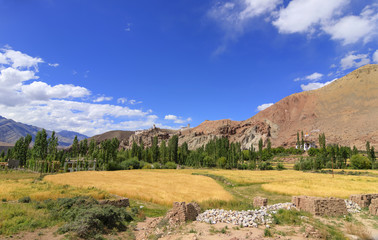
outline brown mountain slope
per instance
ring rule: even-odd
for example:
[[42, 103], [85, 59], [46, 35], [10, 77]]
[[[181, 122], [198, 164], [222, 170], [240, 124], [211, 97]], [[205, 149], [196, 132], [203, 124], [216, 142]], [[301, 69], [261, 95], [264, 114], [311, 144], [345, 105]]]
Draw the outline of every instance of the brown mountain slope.
[[187, 142], [191, 150], [200, 147], [215, 137], [226, 137], [233, 141], [241, 142], [243, 148], [249, 148], [252, 144], [256, 149], [260, 138], [264, 140], [271, 139], [273, 146], [295, 146], [297, 132], [303, 131], [309, 135], [305, 138], [317, 142], [319, 133], [325, 133], [328, 143], [337, 143], [349, 146], [355, 145], [363, 150], [366, 140], [370, 141], [373, 145], [378, 146], [378, 65], [366, 65], [320, 89], [293, 94], [283, 99], [252, 117], [244, 121], [219, 120], [213, 121], [206, 121], [194, 128], [178, 130], [167, 130], [155, 128], [120, 137], [122, 147], [129, 148], [133, 141], [139, 142], [143, 141], [146, 147], [152, 144], [152, 137], [157, 136], [160, 142], [168, 139], [175, 134], [179, 135], [179, 144]]
[[256, 148], [259, 138], [266, 140], [269, 136], [274, 146], [295, 146], [297, 132], [303, 131], [309, 135], [307, 139], [317, 142], [318, 134], [324, 132], [329, 143], [337, 143], [350, 146], [355, 145], [362, 149], [367, 139], [374, 145], [378, 145], [378, 65], [366, 65], [320, 89], [293, 94], [281, 100], [275, 104], [247, 120], [239, 122], [229, 120], [207, 121], [192, 129], [184, 131], [179, 140], [190, 142], [189, 147], [194, 148], [199, 146], [215, 136], [226, 136], [232, 141], [240, 141], [243, 147], [248, 148], [252, 143]]
[[90, 140], [93, 139], [98, 143], [108, 139], [111, 139], [116, 138], [120, 141], [127, 139], [136, 132], [134, 131], [127, 131], [116, 130], [112, 131], [106, 132], [105, 133], [93, 136], [93, 137], [88, 138], [88, 141], [92, 141]]
[[378, 144], [378, 65], [366, 65], [341, 78], [322, 88], [316, 90], [294, 94], [283, 99], [269, 108], [259, 113], [247, 121], [261, 121], [268, 120], [279, 126], [278, 136], [272, 138], [274, 145], [293, 145], [295, 142], [295, 136], [297, 131], [303, 131], [309, 134], [309, 139], [316, 140], [320, 132], [325, 132], [328, 142], [333, 143], [339, 143], [345, 145], [355, 145], [362, 149], [367, 139], [374, 144]]

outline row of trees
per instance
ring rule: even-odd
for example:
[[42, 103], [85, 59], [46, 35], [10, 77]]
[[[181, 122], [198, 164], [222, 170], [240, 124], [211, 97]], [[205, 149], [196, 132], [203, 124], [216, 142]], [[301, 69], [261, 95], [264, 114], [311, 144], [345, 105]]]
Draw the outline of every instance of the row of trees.
[[[370, 147], [370, 143], [368, 141], [366, 144], [366, 156], [362, 155], [354, 145], [352, 148], [345, 146], [341, 146], [337, 144], [326, 144], [326, 138], [324, 133], [319, 135], [319, 148], [312, 148], [308, 150], [309, 158], [303, 158], [295, 164], [294, 168], [298, 170], [319, 170], [324, 168], [341, 169], [348, 167], [351, 167], [357, 169], [374, 169], [376, 164], [375, 162], [376, 158], [375, 156], [374, 147]], [[348, 159], [351, 161], [348, 164]]]
[[[189, 150], [188, 144], [185, 142], [179, 146], [178, 135], [173, 136], [168, 141], [162, 140], [159, 145], [158, 137], [153, 137], [151, 147], [145, 147], [143, 141], [133, 142], [130, 149], [119, 149], [120, 141], [116, 138], [103, 141], [99, 144], [93, 139], [88, 143], [87, 139], [79, 141], [76, 136], [70, 150], [58, 150], [58, 140], [54, 131], [49, 138], [44, 129], [37, 133], [33, 147], [29, 148], [33, 138], [29, 135], [19, 139], [13, 148], [8, 151], [6, 156], [4, 152], [0, 155], [3, 159], [14, 158], [20, 160], [20, 166], [44, 172], [52, 171], [51, 163], [59, 164], [62, 169], [66, 159], [78, 159], [83, 162], [89, 160], [96, 160], [97, 166], [101, 169], [118, 169], [148, 166], [164, 166], [168, 163], [172, 166], [176, 164], [194, 167], [216, 167], [228, 169], [234, 168], [245, 169], [271, 169], [270, 161], [274, 156], [282, 154], [302, 154], [304, 150], [292, 148], [286, 149], [282, 147], [272, 148], [269, 138], [264, 145], [263, 139], [259, 140], [257, 150], [253, 146], [243, 151], [239, 142], [231, 142], [226, 138], [215, 138], [196, 150]], [[308, 152], [309, 157], [303, 159], [295, 165], [296, 169], [303, 170], [329, 168], [344, 168], [348, 166], [347, 160], [359, 153], [356, 147], [351, 148], [337, 145], [326, 145], [325, 134], [319, 134], [319, 149], [311, 148]], [[366, 145], [367, 155], [371, 165], [364, 165], [374, 168], [376, 158], [374, 150], [368, 141]], [[297, 144], [302, 147], [304, 143], [302, 131], [302, 141], [297, 133]], [[135, 160], [141, 163], [136, 164]]]

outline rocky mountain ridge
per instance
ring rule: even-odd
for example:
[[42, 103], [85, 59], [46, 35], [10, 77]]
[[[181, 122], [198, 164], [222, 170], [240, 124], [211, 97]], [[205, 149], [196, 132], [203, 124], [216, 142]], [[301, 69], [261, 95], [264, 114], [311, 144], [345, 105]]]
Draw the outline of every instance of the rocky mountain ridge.
[[[30, 134], [34, 140], [36, 135], [38, 131], [42, 130], [42, 128], [22, 123], [9, 119], [0, 116], [0, 142], [8, 143], [4, 145], [14, 144], [20, 137], [24, 137], [28, 134]], [[76, 132], [62, 130], [64, 131], [57, 132], [56, 134], [58, 138], [60, 147], [66, 147], [71, 145], [75, 136], [77, 135], [79, 141], [83, 139], [88, 137]], [[52, 131], [46, 129], [47, 135], [51, 137]]]
[[130, 148], [133, 141], [139, 142], [143, 141], [146, 146], [151, 146], [153, 136], [158, 136], [159, 144], [163, 140], [168, 141], [171, 136], [179, 134], [179, 145], [186, 141], [191, 150], [202, 146], [215, 137], [226, 137], [235, 142], [241, 142], [242, 147], [246, 149], [253, 145], [256, 149], [259, 139], [263, 138], [264, 144], [269, 137], [274, 147], [281, 146], [288, 147], [295, 146], [297, 132], [304, 131], [306, 140], [317, 143], [319, 133], [325, 133], [328, 143], [336, 143], [348, 146], [356, 146], [360, 149], [364, 148], [366, 141], [370, 141], [372, 145], [378, 145], [378, 64], [368, 64], [317, 90], [296, 93], [284, 98], [270, 107], [258, 113], [254, 116], [244, 121], [220, 120], [206, 121], [193, 128], [177, 130], [168, 130], [156, 128], [137, 132], [126, 139], [121, 139], [121, 147]]

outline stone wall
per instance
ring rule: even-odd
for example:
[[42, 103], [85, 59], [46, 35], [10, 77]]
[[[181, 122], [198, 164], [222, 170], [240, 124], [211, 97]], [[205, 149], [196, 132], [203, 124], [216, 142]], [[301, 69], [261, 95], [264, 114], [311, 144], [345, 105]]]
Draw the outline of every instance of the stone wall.
[[165, 217], [168, 220], [171, 225], [177, 225], [183, 223], [187, 221], [194, 221], [200, 212], [200, 208], [198, 204], [196, 203], [190, 203], [186, 204], [185, 202], [174, 202], [173, 204], [173, 208], [169, 211]]
[[335, 198], [323, 198], [319, 197], [299, 196], [294, 196], [292, 199], [292, 203], [300, 210], [306, 211], [319, 216], [336, 216], [348, 214], [345, 202], [343, 199]]
[[362, 208], [369, 207], [370, 204], [373, 199], [377, 199], [378, 198], [378, 194], [361, 194], [357, 195], [352, 195], [350, 196], [350, 200], [356, 203]]
[[369, 205], [369, 210], [370, 214], [377, 216], [378, 216], [378, 198], [374, 198], [376, 199], [372, 199], [371, 202], [370, 207]]
[[255, 197], [253, 200], [253, 205], [254, 207], [258, 207], [267, 206], [268, 204], [268, 199], [266, 198], [259, 197]]

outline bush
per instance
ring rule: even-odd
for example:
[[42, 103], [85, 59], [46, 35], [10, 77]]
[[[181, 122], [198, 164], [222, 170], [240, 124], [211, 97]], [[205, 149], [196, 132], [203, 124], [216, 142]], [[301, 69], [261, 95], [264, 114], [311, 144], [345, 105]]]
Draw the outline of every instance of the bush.
[[259, 164], [258, 168], [261, 170], [273, 170], [273, 167], [272, 167], [270, 162], [263, 162]]
[[357, 169], [369, 169], [371, 168], [371, 164], [370, 160], [366, 157], [360, 154], [355, 154], [357, 155], [353, 155], [350, 160], [352, 168]]
[[122, 169], [126, 170], [133, 169], [137, 169], [141, 168], [140, 163], [136, 157], [129, 159], [125, 161], [121, 162], [120, 167], [121, 165]]
[[167, 162], [166, 164], [165, 162], [164, 168], [169, 169], [176, 169], [177, 167], [177, 165], [173, 162]]
[[156, 162], [152, 164], [152, 168], [155, 169], [161, 169], [162, 167], [162, 165], [158, 162]]
[[144, 164], [142, 169], [152, 169], [152, 165], [148, 163], [146, 163]]
[[314, 148], [310, 148], [307, 152], [309, 156], [315, 156], [319, 153], [319, 149]]
[[126, 229], [124, 222], [128, 222], [133, 220], [130, 214], [126, 212], [124, 208], [119, 208], [109, 205], [101, 205], [94, 199], [90, 197], [76, 197], [74, 198], [64, 198], [56, 200], [47, 200], [37, 206], [40, 208], [45, 208], [50, 211], [53, 218], [66, 220], [64, 221], [68, 222], [59, 229], [59, 233], [65, 233], [71, 231], [76, 233], [81, 238], [92, 238], [97, 234], [102, 233], [106, 233], [110, 230], [117, 229], [115, 230], [122, 231]]
[[227, 161], [225, 157], [220, 157], [217, 161], [217, 166], [220, 168], [225, 168], [227, 163]]
[[31, 202], [31, 198], [28, 196], [24, 197], [23, 197], [18, 200], [19, 203], [30, 203]]
[[283, 164], [282, 163], [278, 163], [276, 169], [279, 170], [284, 170], [285, 168]]
[[255, 170], [256, 168], [256, 163], [254, 161], [250, 161], [250, 163], [248, 165], [248, 169], [251, 170]]
[[118, 163], [116, 162], [111, 162], [106, 165], [106, 170], [110, 171], [123, 170], [122, 166]]
[[237, 169], [241, 170], [245, 170], [248, 169], [248, 165], [243, 163], [244, 164], [239, 164], [237, 165]]

